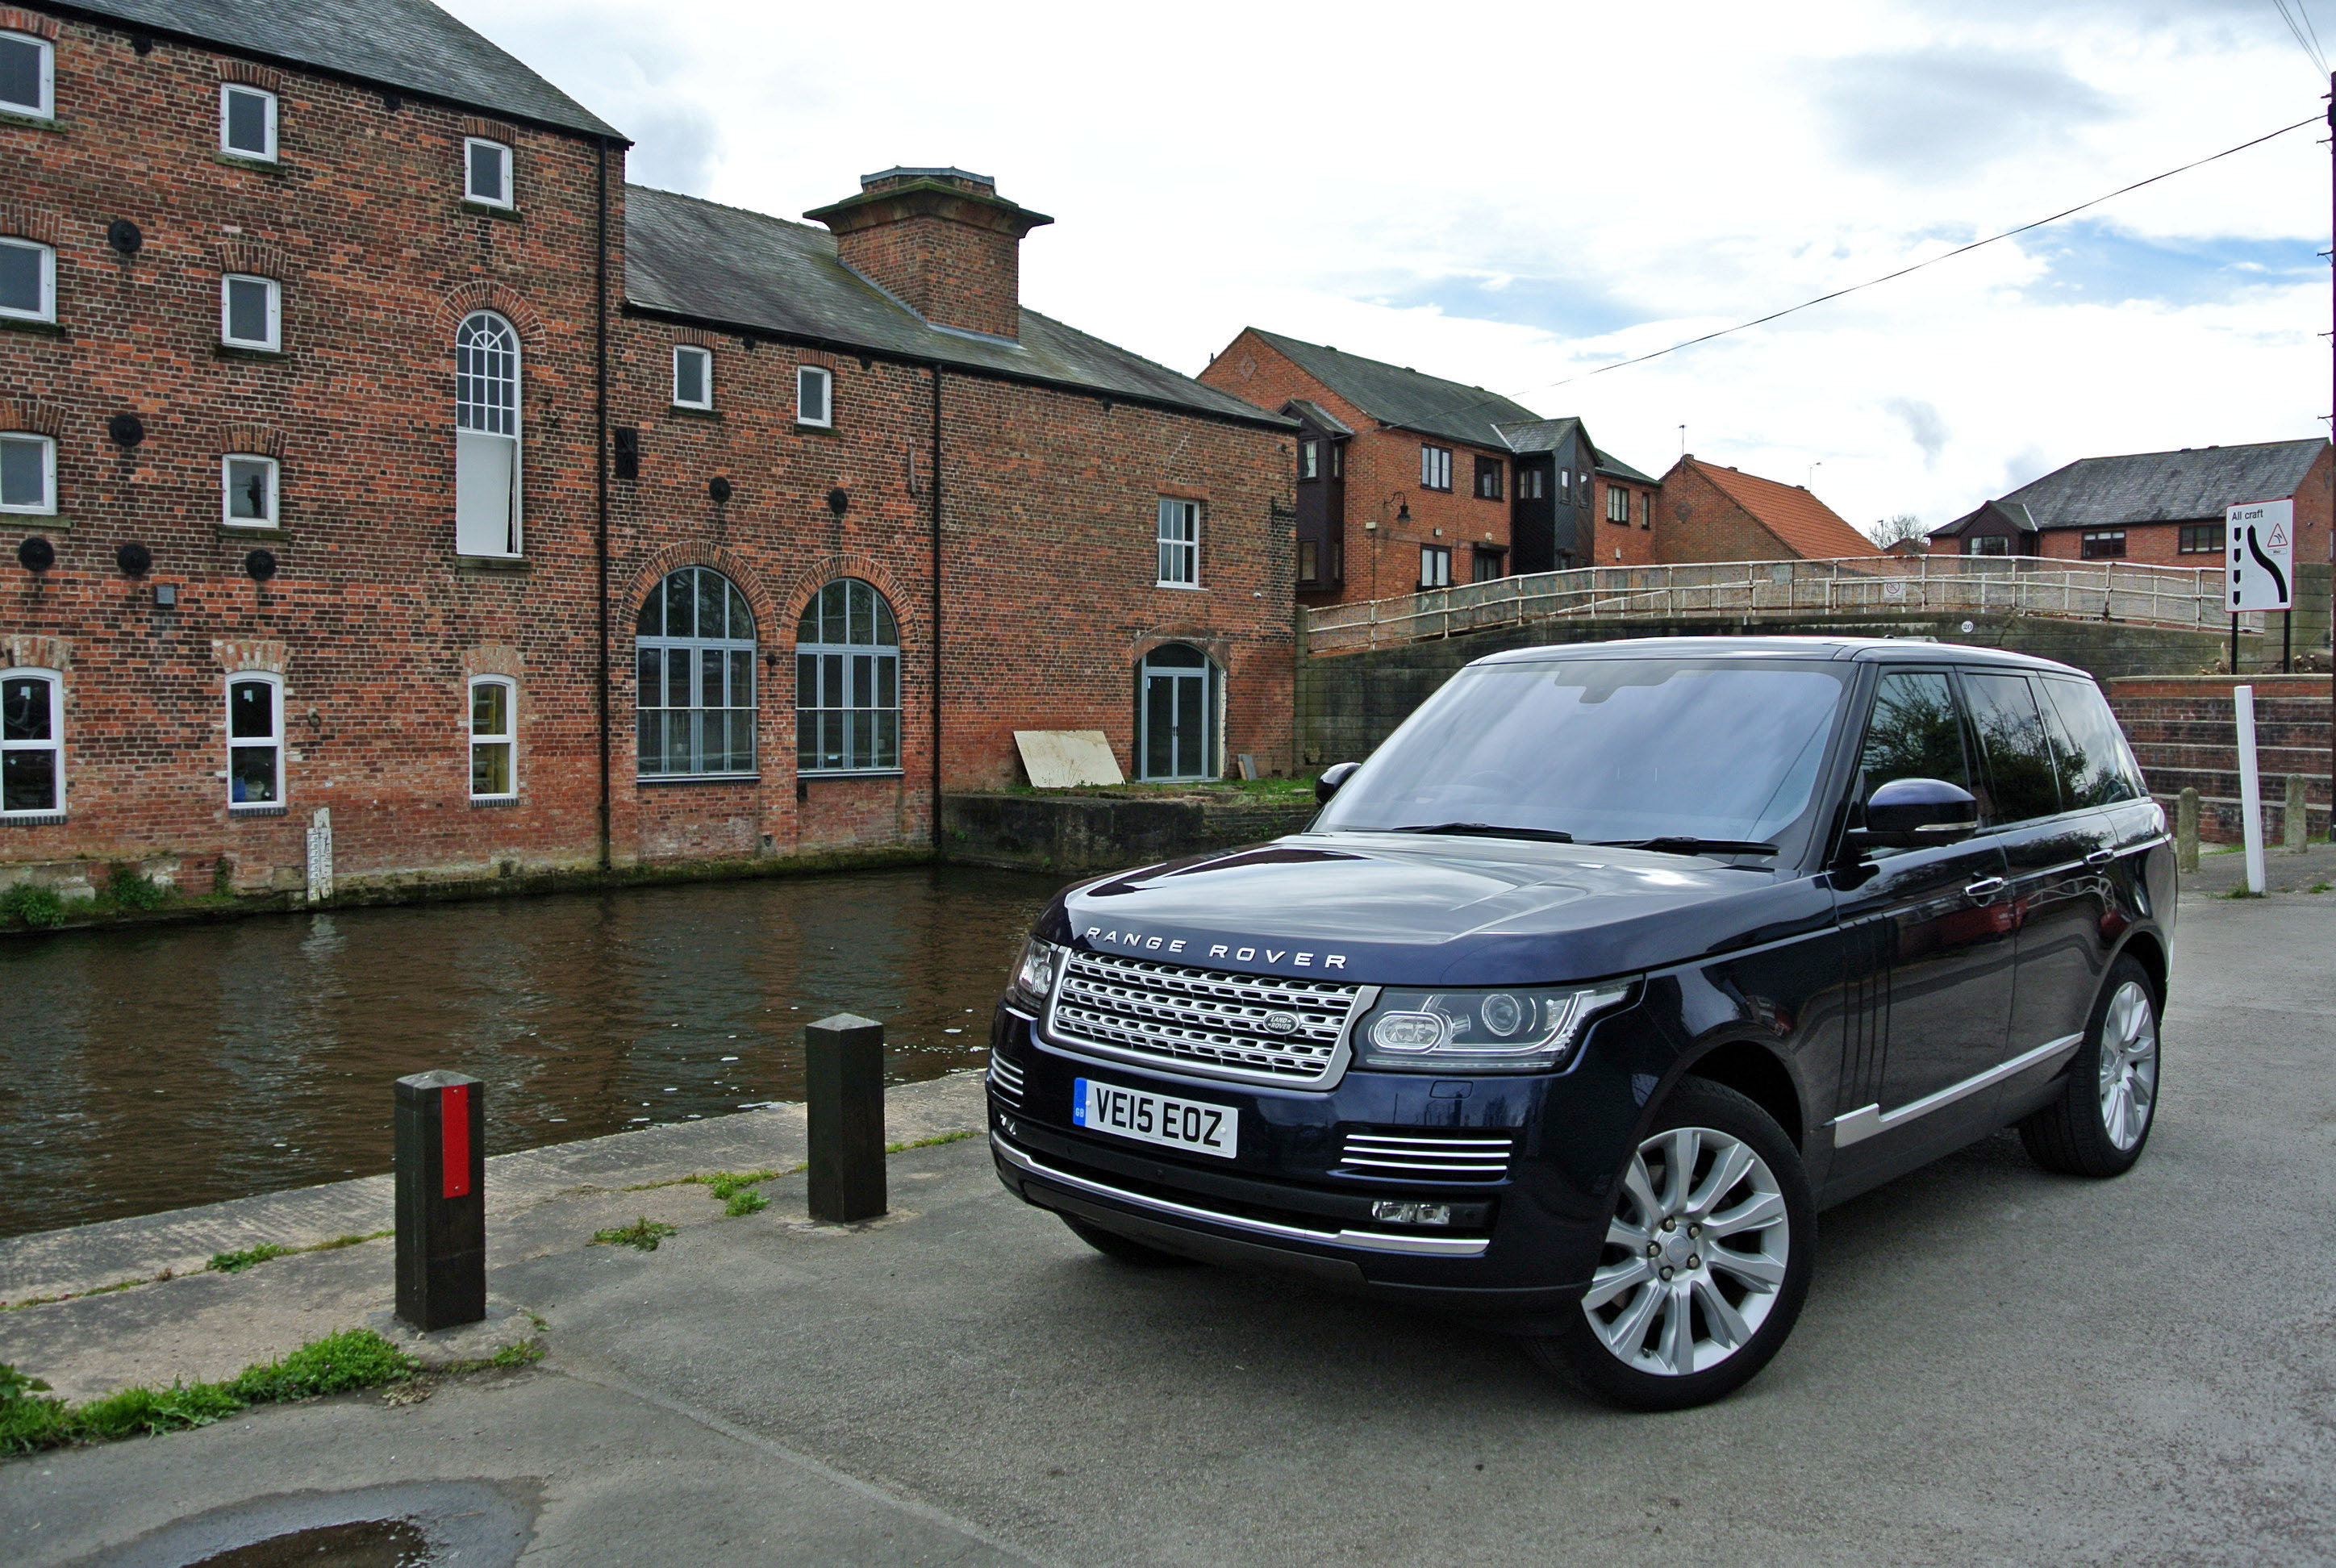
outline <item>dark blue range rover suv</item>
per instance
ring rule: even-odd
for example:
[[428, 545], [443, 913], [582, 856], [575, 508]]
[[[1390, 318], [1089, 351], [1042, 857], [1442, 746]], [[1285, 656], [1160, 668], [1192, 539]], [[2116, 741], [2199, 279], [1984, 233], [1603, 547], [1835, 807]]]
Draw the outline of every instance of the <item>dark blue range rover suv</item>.
[[1631, 1407], [1674, 1408], [1718, 1398], [1756, 1374], [1787, 1336], [1807, 1290], [1816, 1212], [2013, 1123], [2045, 1167], [2106, 1178], [2132, 1165], [2150, 1132], [2175, 887], [2166, 823], [2098, 688], [2075, 668], [1990, 650], [1892, 640], [1687, 638], [1517, 650], [1467, 666], [1364, 763], [1326, 770], [1314, 826], [1266, 845], [1118, 873], [1069, 889], [1040, 918], [994, 1022], [989, 1084], [993, 1153], [1005, 1184], [1117, 1260], [1267, 1268], [1500, 1326], [1592, 1394]]

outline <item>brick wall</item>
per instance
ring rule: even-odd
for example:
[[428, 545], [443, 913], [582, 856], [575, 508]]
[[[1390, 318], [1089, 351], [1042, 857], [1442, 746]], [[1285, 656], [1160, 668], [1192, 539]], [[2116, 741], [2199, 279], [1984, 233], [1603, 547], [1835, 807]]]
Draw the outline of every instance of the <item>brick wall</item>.
[[[2243, 830], [2234, 687], [2241, 682], [2226, 675], [2180, 677], [2136, 677], [2110, 681], [2107, 688], [2153, 793], [2170, 811], [2183, 788], [2196, 788], [2201, 797], [2201, 837], [2217, 842], [2240, 842]], [[2276, 843], [2283, 837], [2286, 779], [2292, 774], [2305, 777], [2308, 833], [2317, 839], [2329, 833], [2331, 717], [2330, 681], [2326, 676], [2256, 676], [2245, 679], [2255, 690], [2257, 758], [2266, 841]]]
[[1657, 523], [1652, 542], [1653, 559], [1664, 562], [1686, 562], [1785, 560], [1796, 555], [1692, 463], [1683, 459], [1663, 480], [1657, 508]]
[[[0, 125], [10, 175], [0, 224], [57, 247], [57, 328], [0, 328], [0, 420], [57, 436], [59, 516], [5, 519], [7, 554], [28, 534], [54, 541], [57, 564], [37, 576], [0, 557], [0, 635], [52, 640], [64, 670], [69, 820], [51, 826], [0, 825], [0, 863], [173, 860], [181, 883], [270, 887], [300, 881], [308, 813], [332, 808], [341, 876], [376, 880], [528, 863], [589, 863], [596, 857], [595, 727], [588, 682], [592, 655], [594, 143], [358, 86], [158, 38], [141, 54], [129, 29], [59, 17], [54, 126]], [[525, 570], [482, 572], [453, 551], [453, 334], [462, 313], [483, 307], [506, 314], [523, 340]], [[224, 684], [229, 664], [254, 657], [286, 681], [285, 816], [231, 816], [226, 807]], [[473, 807], [468, 798], [464, 680], [482, 658], [513, 667], [523, 727], [517, 804]], [[219, 347], [222, 271], [261, 272], [281, 284], [282, 352], [272, 355]], [[269, 166], [219, 154], [219, 83], [229, 74], [279, 93], [279, 159]], [[221, 524], [221, 454], [257, 448], [281, 460], [280, 527], [258, 532]], [[505, 217], [462, 206], [462, 138], [483, 131], [514, 146], [516, 209]], [[134, 449], [107, 439], [109, 419], [134, 412], [147, 433]], [[106, 244], [116, 219], [137, 224], [145, 243], [129, 258]], [[145, 578], [124, 576], [114, 553], [133, 541], [153, 552]], [[241, 567], [255, 547], [274, 552], [279, 573], [259, 585]], [[179, 588], [178, 609], [157, 608], [155, 584]]]
[[[1641, 524], [1646, 496], [1658, 496], [1656, 512], [1660, 517], [1660, 486], [1624, 483], [1600, 477], [1596, 479], [1592, 510], [1594, 553], [1596, 565], [1643, 565], [1658, 561], [1656, 528]], [[1608, 521], [1609, 494], [1618, 487], [1627, 492], [1629, 519], [1626, 524]]]

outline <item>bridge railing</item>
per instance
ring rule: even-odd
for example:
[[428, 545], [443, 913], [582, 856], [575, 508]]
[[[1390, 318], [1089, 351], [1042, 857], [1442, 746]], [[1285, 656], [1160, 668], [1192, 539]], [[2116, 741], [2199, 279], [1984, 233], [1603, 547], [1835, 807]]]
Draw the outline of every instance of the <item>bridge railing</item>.
[[[1539, 620], [1752, 620], [1826, 616], [2024, 615], [2189, 628], [2226, 629], [2222, 570], [2004, 557], [1886, 555], [1869, 558], [1596, 567], [1501, 579], [1306, 611], [1308, 649], [1317, 655], [1349, 652]], [[2241, 630], [2260, 634], [2264, 616], [2242, 615]]]

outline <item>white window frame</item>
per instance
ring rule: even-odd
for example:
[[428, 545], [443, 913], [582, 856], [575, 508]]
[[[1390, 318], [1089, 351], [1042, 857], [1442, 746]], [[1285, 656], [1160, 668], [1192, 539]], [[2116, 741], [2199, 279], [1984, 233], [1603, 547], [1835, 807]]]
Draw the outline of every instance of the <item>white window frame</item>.
[[32, 312], [0, 305], [0, 317], [13, 319], [54, 323], [56, 317], [55, 257], [54, 248], [39, 242], [16, 237], [0, 238], [0, 247], [26, 249], [35, 252], [40, 258], [39, 306]]
[[[517, 740], [518, 691], [516, 680], [505, 676], [477, 676], [466, 683], [463, 722], [468, 739], [466, 756], [468, 797], [473, 801], [500, 801], [518, 798]], [[482, 746], [502, 745], [506, 750], [505, 774], [509, 788], [500, 792], [481, 792], [476, 788], [478, 755]], [[481, 732], [476, 726], [476, 693], [482, 687], [498, 687], [503, 691], [503, 729], [499, 732]]]
[[63, 817], [67, 809], [63, 705], [63, 677], [61, 671], [36, 667], [0, 668], [0, 681], [29, 678], [44, 683], [48, 691], [49, 736], [46, 740], [22, 741], [6, 739], [0, 731], [0, 755], [45, 750], [52, 755], [54, 803], [46, 807], [10, 809], [6, 806], [5, 794], [0, 794], [0, 821], [40, 821]]
[[0, 513], [32, 516], [54, 516], [57, 513], [56, 445], [54, 438], [33, 432], [0, 431], [0, 440], [19, 443], [38, 443], [42, 452], [43, 477], [43, 497], [38, 503], [28, 505], [0, 502]]
[[1202, 503], [1191, 499], [1162, 496], [1158, 500], [1155, 528], [1157, 587], [1182, 589], [1198, 589], [1202, 515]]
[[[271, 529], [280, 526], [281, 477], [279, 461], [265, 454], [236, 453], [221, 455], [221, 525], [242, 529]], [[266, 516], [260, 518], [239, 517], [234, 514], [234, 468], [238, 464], [263, 464], [268, 480]]]
[[[281, 350], [281, 287], [277, 280], [256, 275], [229, 273], [222, 275], [220, 288], [220, 343], [227, 346], [273, 352]], [[262, 339], [238, 338], [232, 335], [230, 301], [234, 286], [239, 283], [262, 285], [266, 294], [266, 336]]]
[[[458, 555], [477, 558], [518, 559], [523, 555], [524, 538], [522, 531], [524, 355], [520, 336], [510, 320], [492, 311], [473, 311], [458, 325], [456, 348], [457, 363], [455, 546]], [[466, 541], [463, 527], [464, 470], [474, 462], [482, 465], [475, 487], [493, 482], [494, 469], [508, 462], [507, 493], [503, 500], [502, 534], [499, 541], [480, 533]], [[462, 368], [464, 353], [479, 355], [506, 352], [510, 355], [507, 403], [501, 393], [505, 378], [476, 368], [466, 374]], [[498, 342], [465, 347], [463, 340], [476, 323], [479, 335], [494, 334]], [[474, 529], [492, 528], [492, 517], [474, 523]], [[465, 547], [500, 542], [499, 550]]]
[[[711, 350], [699, 346], [677, 345], [673, 349], [673, 406], [710, 411], [714, 405], [714, 356]], [[691, 400], [682, 395], [682, 366], [686, 357], [696, 356], [702, 364], [701, 385], [703, 394], [700, 400]]]
[[34, 119], [50, 120], [54, 118], [54, 46], [51, 41], [28, 33], [8, 30], [0, 33], [0, 38], [31, 44], [36, 47], [40, 55], [39, 102], [31, 106], [0, 100], [0, 112]]
[[[240, 672], [229, 676], [225, 684], [227, 763], [226, 794], [230, 813], [278, 814], [286, 809], [288, 792], [286, 768], [284, 680], [281, 676], [266, 672]], [[235, 754], [239, 750], [268, 750], [273, 753], [275, 800], [238, 802], [234, 797], [237, 784]], [[234, 692], [238, 686], [258, 682], [270, 687], [271, 732], [264, 736], [238, 736], [234, 734]]]
[[[515, 151], [510, 144], [488, 138], [465, 137], [462, 156], [462, 182], [463, 199], [467, 203], [510, 210], [515, 206]], [[474, 187], [474, 149], [492, 149], [501, 158], [502, 193], [498, 197], [482, 196]]]
[[1429, 490], [1448, 492], [1453, 489], [1453, 450], [1423, 443], [1421, 449], [1421, 486]]
[[[256, 161], [277, 162], [278, 154], [278, 98], [273, 92], [239, 83], [221, 83], [219, 103], [219, 150], [224, 156]], [[238, 94], [258, 98], [264, 106], [263, 132], [264, 151], [257, 151], [233, 146], [229, 140], [229, 106], [231, 99]]]
[[[795, 417], [797, 424], [819, 428], [832, 428], [834, 422], [833, 374], [825, 368], [813, 365], [801, 365], [797, 369], [796, 405]], [[814, 383], [821, 387], [822, 416], [814, 418], [805, 414], [804, 389]]]

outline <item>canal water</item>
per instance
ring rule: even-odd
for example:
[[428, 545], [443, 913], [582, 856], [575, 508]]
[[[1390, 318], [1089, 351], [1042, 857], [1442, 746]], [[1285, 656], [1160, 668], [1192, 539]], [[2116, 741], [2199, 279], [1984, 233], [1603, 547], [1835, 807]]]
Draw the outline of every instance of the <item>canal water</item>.
[[489, 1153], [502, 1153], [656, 1124], [708, 1117], [803, 1095], [803, 1025], [842, 1010], [885, 1023], [891, 1081], [917, 1081], [983, 1062], [989, 1015], [1028, 922], [1060, 884], [1058, 879], [967, 868], [932, 867], [0, 939], [0, 1236], [108, 1219], [387, 1171], [392, 1162], [392, 1080], [414, 1071], [451, 1067], [486, 1082]]

